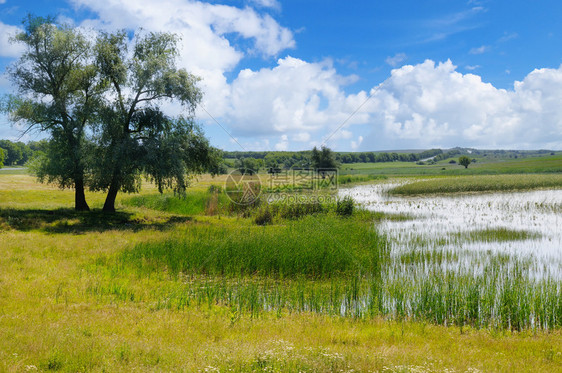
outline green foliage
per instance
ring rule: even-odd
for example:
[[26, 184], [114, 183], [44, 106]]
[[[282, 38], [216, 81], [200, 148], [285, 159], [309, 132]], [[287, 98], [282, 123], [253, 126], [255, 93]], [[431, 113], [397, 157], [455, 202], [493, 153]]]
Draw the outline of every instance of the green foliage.
[[259, 159], [256, 159], [252, 157], [241, 157], [243, 158], [236, 159], [234, 163], [234, 168], [238, 170], [241, 174], [245, 174], [252, 175], [259, 172], [259, 171], [263, 166], [263, 160]]
[[459, 165], [461, 165], [465, 167], [467, 169], [471, 162], [471, 159], [467, 156], [463, 156], [465, 155], [461, 156], [460, 156], [458, 160]]
[[132, 264], [144, 273], [166, 269], [170, 273], [222, 275], [230, 277], [259, 274], [264, 277], [277, 278], [289, 278], [297, 276], [312, 278], [330, 278], [354, 276], [364, 271], [374, 274], [379, 272], [382, 258], [387, 255], [385, 241], [370, 224], [327, 216], [305, 218], [287, 222], [285, 226], [243, 227], [193, 226], [165, 241], [141, 244], [135, 246], [125, 252], [122, 257], [123, 264]]
[[24, 163], [24, 152], [23, 150], [24, 144], [20, 142], [12, 142], [8, 140], [0, 140], [0, 146], [3, 150], [4, 157], [4, 164], [9, 166], [16, 165], [20, 164], [20, 165]]
[[223, 193], [223, 187], [219, 185], [216, 184], [212, 184], [208, 187], [207, 191], [212, 194], [216, 193], [219, 194]]
[[4, 165], [5, 155], [4, 149], [0, 148], [0, 167], [1, 169]]
[[220, 149], [212, 147], [209, 151], [209, 163], [206, 168], [208, 172], [212, 175], [222, 175], [228, 173], [228, 166], [224, 160], [223, 151]]
[[271, 224], [273, 221], [273, 214], [269, 206], [265, 205], [260, 208], [257, 212], [254, 217], [254, 220], [255, 224], [260, 225], [264, 225]]
[[338, 199], [336, 207], [336, 213], [341, 216], [350, 216], [353, 214], [355, 202], [351, 196], [345, 196], [344, 198], [340, 199]]
[[0, 140], [0, 151], [4, 157], [3, 160], [4, 160], [3, 164], [13, 166], [13, 165], [22, 166], [27, 166], [29, 161], [41, 152], [45, 152], [47, 148], [48, 140], [32, 141], [26, 144], [22, 142], [13, 142], [9, 140]]
[[42, 159], [50, 163], [42, 168], [46, 180], [58, 183], [62, 187], [75, 187], [75, 208], [81, 210], [89, 209], [84, 195], [86, 160], [86, 149], [85, 131], [97, 101], [103, 90], [103, 85], [91, 57], [92, 46], [82, 31], [63, 25], [57, 24], [54, 19], [29, 16], [24, 23], [26, 29], [15, 36], [14, 41], [24, 46], [25, 51], [19, 61], [8, 68], [8, 74], [18, 90], [18, 96], [9, 96], [3, 110], [8, 112], [12, 121], [28, 123], [28, 131], [35, 128], [48, 132], [53, 140], [50, 149]]
[[[167, 33], [136, 34], [129, 52], [129, 41], [125, 31], [113, 33], [102, 33], [98, 39], [95, 48], [97, 65], [111, 95], [105, 97], [100, 106], [98, 121], [99, 127], [95, 137], [94, 190], [107, 190], [108, 194], [104, 206], [104, 211], [114, 211], [115, 198], [119, 191], [132, 192], [139, 190], [141, 173], [145, 173], [156, 183], [160, 192], [169, 187], [181, 195], [189, 185], [189, 179], [186, 175], [200, 173], [218, 167], [217, 157], [199, 128], [193, 121], [192, 114], [201, 97], [201, 91], [196, 86], [198, 78], [175, 66], [177, 54], [177, 36]], [[187, 114], [176, 118], [168, 117], [160, 108], [164, 100], [175, 100], [185, 108]]]
[[[27, 122], [30, 129], [35, 127], [48, 132], [51, 137], [49, 144], [43, 147], [43, 155], [35, 159], [33, 167], [40, 179], [64, 187], [76, 188], [76, 209], [88, 209], [83, 188], [88, 185], [92, 190], [108, 190], [104, 210], [113, 212], [117, 191], [133, 192], [139, 190], [141, 173], [147, 175], [161, 190], [171, 188], [177, 193], [184, 193], [189, 183], [190, 175], [209, 171], [216, 173], [225, 171], [220, 166], [220, 152], [212, 150], [200, 129], [193, 121], [193, 112], [202, 95], [196, 85], [198, 78], [175, 66], [177, 51], [177, 37], [167, 33], [137, 34], [130, 44], [126, 32], [101, 33], [94, 46], [80, 29], [58, 24], [52, 19], [29, 16], [25, 23], [25, 31], [16, 35], [15, 40], [27, 49], [22, 58], [7, 71], [19, 90], [18, 96], [9, 96], [2, 106], [3, 111], [8, 112], [12, 121]], [[176, 118], [169, 117], [159, 109], [164, 100], [176, 100], [186, 109], [184, 115]], [[9, 153], [9, 162], [26, 162], [26, 157], [16, 153], [15, 149]], [[91, 129], [91, 141], [85, 137], [87, 127]]]
[[325, 169], [332, 169], [337, 168], [338, 165], [336, 161], [334, 152], [330, 149], [323, 145], [319, 151], [315, 146], [312, 151], [310, 161], [311, 167], [318, 170]]

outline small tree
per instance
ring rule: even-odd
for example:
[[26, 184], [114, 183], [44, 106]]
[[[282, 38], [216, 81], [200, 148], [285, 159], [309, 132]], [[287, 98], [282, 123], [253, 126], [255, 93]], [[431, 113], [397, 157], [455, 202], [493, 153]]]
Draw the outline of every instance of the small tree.
[[4, 164], [5, 154], [4, 156], [4, 151], [1, 147], [0, 149], [0, 168], [2, 168]]
[[469, 164], [471, 163], [471, 159], [467, 156], [460, 156], [458, 162], [458, 163], [466, 168], [468, 168]]
[[332, 150], [327, 147], [323, 146], [320, 151], [315, 147], [313, 148], [310, 161], [311, 161], [311, 166], [316, 169], [330, 169], [337, 168], [337, 162], [334, 154]]

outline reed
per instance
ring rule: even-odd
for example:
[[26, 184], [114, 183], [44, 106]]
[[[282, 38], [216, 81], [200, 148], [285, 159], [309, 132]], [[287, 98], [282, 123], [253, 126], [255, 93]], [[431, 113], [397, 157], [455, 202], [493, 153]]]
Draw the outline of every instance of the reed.
[[125, 251], [122, 257], [122, 263], [133, 263], [140, 271], [166, 271], [174, 275], [182, 274], [187, 275], [201, 274], [234, 277], [259, 275], [275, 278], [302, 276], [313, 279], [339, 277], [346, 275], [359, 273], [370, 274], [380, 272], [382, 258], [387, 255], [385, 239], [375, 230], [374, 226], [355, 220], [347, 220], [328, 215], [313, 217], [308, 216], [298, 220], [288, 221], [283, 226], [231, 226], [191, 225], [163, 242], [141, 243]]
[[[562, 326], [562, 285], [547, 274], [539, 277], [532, 261], [505, 254], [484, 252], [476, 255], [419, 245], [420, 250], [411, 250], [398, 255], [390, 254], [386, 238], [378, 234], [367, 214], [359, 214], [349, 219], [341, 218], [333, 213], [283, 221], [282, 225], [255, 226], [207, 225], [192, 224], [166, 240], [138, 244], [126, 250], [112, 263], [103, 263], [112, 269], [106, 284], [90, 289], [91, 294], [113, 297], [120, 301], [142, 299], [142, 291], [138, 294], [130, 287], [116, 280], [134, 275], [141, 279], [162, 276], [170, 282], [173, 289], [163, 292], [152, 305], [156, 309], [183, 309], [192, 305], [222, 305], [233, 308], [239, 313], [255, 317], [270, 312], [278, 314], [308, 312], [356, 318], [384, 317], [388, 319], [420, 321], [449, 326], [511, 330], [551, 330]], [[496, 233], [486, 233], [484, 238], [496, 237]], [[471, 240], [483, 239], [479, 236], [469, 236]]]
[[446, 193], [475, 192], [509, 191], [518, 190], [525, 190], [547, 188], [557, 188], [562, 187], [562, 174], [537, 174], [533, 175], [529, 174], [515, 175], [489, 175], [467, 176], [437, 178], [425, 180], [421, 180], [401, 185], [390, 190], [389, 194], [405, 195], [441, 194]]

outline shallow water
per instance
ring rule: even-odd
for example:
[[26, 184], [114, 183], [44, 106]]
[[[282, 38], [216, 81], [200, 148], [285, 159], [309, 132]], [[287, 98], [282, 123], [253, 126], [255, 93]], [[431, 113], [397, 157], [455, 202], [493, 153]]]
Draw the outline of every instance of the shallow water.
[[[452, 250], [466, 253], [482, 254], [491, 253], [511, 254], [523, 259], [533, 259], [536, 267], [556, 277], [560, 277], [562, 266], [562, 190], [547, 190], [519, 192], [485, 193], [464, 194], [451, 196], [418, 196], [414, 197], [392, 196], [385, 192], [399, 184], [385, 183], [386, 184], [366, 185], [340, 190], [339, 195], [343, 197], [348, 195], [369, 210], [395, 214], [406, 214], [414, 219], [402, 221], [386, 220], [379, 225], [379, 229], [391, 239], [393, 254], [403, 253], [422, 247], [433, 249]], [[526, 231], [538, 234], [537, 238], [509, 241], [471, 242], [467, 239], [459, 239], [458, 234], [496, 228], [504, 228], [517, 231]]]

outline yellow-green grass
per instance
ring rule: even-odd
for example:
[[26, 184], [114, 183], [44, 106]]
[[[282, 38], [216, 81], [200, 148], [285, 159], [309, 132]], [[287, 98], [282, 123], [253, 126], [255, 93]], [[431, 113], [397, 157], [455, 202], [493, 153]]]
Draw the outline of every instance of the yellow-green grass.
[[[408, 321], [390, 321], [379, 317], [352, 319], [307, 312], [291, 313], [262, 312], [257, 318], [217, 303], [192, 304], [182, 309], [158, 308], [157, 303], [179, 284], [163, 274], [144, 275], [140, 273], [121, 271], [107, 264], [135, 246], [169, 239], [171, 232], [195, 226], [253, 227], [251, 220], [234, 217], [198, 216], [162, 227], [157, 224], [175, 215], [127, 205], [120, 211], [127, 216], [122, 227], [97, 220], [96, 230], [74, 229], [51, 231], [44, 228], [50, 224], [42, 215], [35, 218], [42, 223], [24, 229], [16, 225], [0, 226], [0, 371], [132, 371], [276, 371], [280, 372], [365, 371], [499, 371], [557, 371], [562, 363], [562, 336], [559, 331], [512, 332], [505, 330], [474, 330], [470, 328], [447, 327]], [[58, 190], [48, 190], [38, 184], [41, 193], [25, 195], [19, 199], [17, 208], [0, 198], [0, 210], [11, 209], [26, 210], [26, 203], [34, 209], [46, 211], [61, 209], [71, 216], [72, 192], [42, 206], [42, 200]], [[70, 225], [87, 226], [79, 215], [66, 217], [61, 218], [75, 221]], [[12, 181], [0, 176], [0, 181], [9, 186]], [[95, 292], [101, 285], [111, 293]]]
[[304, 313], [277, 315], [264, 314], [259, 319], [238, 315], [227, 307], [212, 305], [192, 306], [182, 310], [155, 310], [150, 307], [150, 294], [165, 290], [166, 282], [158, 279], [130, 280], [131, 286], [146, 290], [147, 298], [143, 302], [91, 296], [87, 290], [97, 278], [85, 270], [98, 255], [112, 255], [132, 243], [164, 237], [165, 233], [150, 231], [143, 232], [110, 231], [80, 235], [48, 235], [38, 232], [23, 233], [16, 231], [2, 232], [3, 252], [0, 276], [0, 369], [7, 371], [24, 371], [28, 369], [75, 371], [129, 371], [134, 368], [141, 371], [165, 370], [202, 371], [213, 368], [223, 371], [265, 371], [267, 367], [277, 371], [332, 371], [340, 369], [362, 371], [442, 371], [446, 369], [458, 371], [555, 371], [562, 362], [562, 337], [559, 332], [514, 333], [465, 329], [462, 335], [458, 328], [438, 327], [422, 323], [385, 321], [381, 319], [355, 320]]
[[558, 174], [528, 174], [506, 175], [479, 175], [452, 177], [435, 178], [424, 180], [420, 180], [398, 186], [390, 190], [390, 194], [407, 195], [436, 194], [447, 193], [472, 192], [482, 192], [505, 191], [526, 190], [548, 188], [562, 188], [562, 173]]

